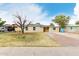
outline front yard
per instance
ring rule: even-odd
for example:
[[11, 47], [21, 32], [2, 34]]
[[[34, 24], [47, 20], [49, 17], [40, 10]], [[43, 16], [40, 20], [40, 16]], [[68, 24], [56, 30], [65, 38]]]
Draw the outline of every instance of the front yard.
[[59, 47], [60, 45], [54, 40], [56, 39], [53, 39], [46, 35], [46, 33], [28, 33], [22, 34], [11, 32], [7, 33], [0, 33], [0, 47]]

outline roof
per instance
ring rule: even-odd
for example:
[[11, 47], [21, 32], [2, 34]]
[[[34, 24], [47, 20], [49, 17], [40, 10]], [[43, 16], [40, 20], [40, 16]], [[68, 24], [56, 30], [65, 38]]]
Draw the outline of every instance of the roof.
[[55, 27], [59, 27], [58, 23], [52, 22], [52, 23], [54, 26]]
[[[52, 24], [48, 25], [45, 25], [38, 23], [34, 24], [30, 24], [27, 26], [25, 27], [53, 27], [53, 25]], [[6, 26], [12, 26], [8, 24], [5, 24], [7, 25], [3, 25]], [[16, 24], [12, 24], [16, 27], [18, 26]]]
[[32, 27], [38, 27], [42, 26], [38, 23], [34, 24], [30, 24], [27, 26]]
[[66, 25], [69, 27], [79, 27], [79, 25]]
[[43, 25], [39, 23], [35, 23], [37, 24], [29, 24], [28, 27], [46, 27], [50, 25]]

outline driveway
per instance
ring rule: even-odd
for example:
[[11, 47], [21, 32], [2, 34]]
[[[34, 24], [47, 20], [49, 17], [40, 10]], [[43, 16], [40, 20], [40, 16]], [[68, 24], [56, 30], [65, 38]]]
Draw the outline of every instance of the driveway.
[[57, 43], [58, 43], [62, 46], [68, 46], [66, 47], [70, 46], [69, 47], [71, 46], [76, 47], [74, 46], [79, 46], [79, 35], [77, 34], [65, 33], [53, 32], [49, 32], [51, 33], [47, 33], [48, 36], [55, 39]]

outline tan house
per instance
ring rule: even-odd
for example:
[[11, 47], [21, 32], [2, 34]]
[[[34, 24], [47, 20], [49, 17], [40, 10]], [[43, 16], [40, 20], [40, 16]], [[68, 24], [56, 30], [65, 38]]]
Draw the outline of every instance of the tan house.
[[[37, 24], [31, 24], [27, 26], [29, 27], [25, 27], [24, 31], [27, 32], [50, 32], [55, 31], [59, 31], [59, 28], [58, 27], [54, 27], [51, 23], [51, 25], [43, 25], [39, 23], [35, 23]], [[22, 30], [18, 27], [16, 27], [15, 30], [16, 31], [20, 32]]]

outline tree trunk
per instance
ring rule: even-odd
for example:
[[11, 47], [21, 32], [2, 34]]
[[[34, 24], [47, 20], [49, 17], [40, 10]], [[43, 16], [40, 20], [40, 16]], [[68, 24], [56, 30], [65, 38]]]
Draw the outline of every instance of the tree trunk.
[[22, 34], [24, 34], [24, 30], [22, 30]]
[[24, 28], [21, 28], [21, 31], [23, 35], [24, 33]]
[[61, 27], [59, 27], [59, 32], [61, 32]]

